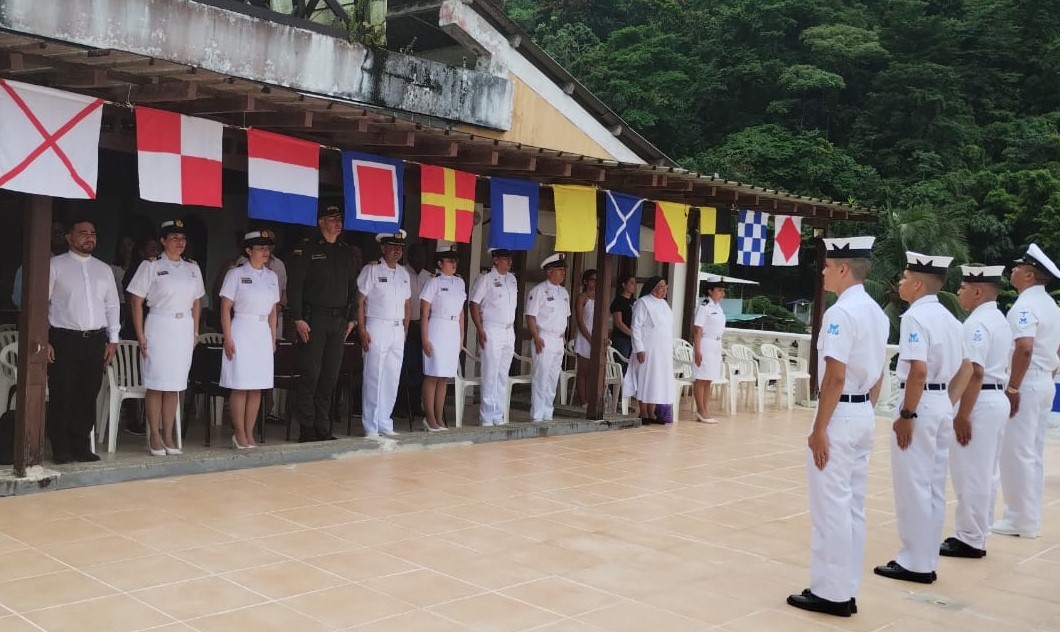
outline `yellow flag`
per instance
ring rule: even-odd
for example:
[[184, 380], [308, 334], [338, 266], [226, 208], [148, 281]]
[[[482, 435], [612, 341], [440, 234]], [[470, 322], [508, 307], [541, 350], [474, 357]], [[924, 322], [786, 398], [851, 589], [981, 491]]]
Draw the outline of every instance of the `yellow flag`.
[[719, 212], [715, 207], [700, 207], [701, 259], [703, 263], [723, 264], [728, 262], [731, 246], [731, 214], [725, 211]]
[[591, 187], [572, 185], [553, 185], [556, 219], [556, 252], [587, 252], [595, 249], [598, 230], [597, 205], [597, 190]]
[[717, 209], [713, 207], [700, 207], [700, 235], [716, 235]]

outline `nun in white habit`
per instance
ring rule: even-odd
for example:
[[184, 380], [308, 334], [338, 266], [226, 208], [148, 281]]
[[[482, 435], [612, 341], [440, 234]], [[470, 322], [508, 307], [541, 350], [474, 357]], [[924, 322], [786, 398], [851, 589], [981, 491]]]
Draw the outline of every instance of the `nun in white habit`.
[[652, 277], [643, 285], [640, 296], [634, 305], [631, 327], [633, 352], [624, 390], [632, 394], [639, 403], [642, 424], [656, 423], [655, 405], [659, 404], [672, 405], [675, 393], [673, 350], [673, 312], [666, 300], [668, 286], [662, 277]]

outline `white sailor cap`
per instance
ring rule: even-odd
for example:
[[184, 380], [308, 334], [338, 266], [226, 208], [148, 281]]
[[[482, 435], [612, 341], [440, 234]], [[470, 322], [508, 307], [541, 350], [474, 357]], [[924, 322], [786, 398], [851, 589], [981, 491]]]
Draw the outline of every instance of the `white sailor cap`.
[[1015, 263], [1029, 265], [1037, 268], [1045, 272], [1053, 277], [1053, 279], [1060, 279], [1060, 270], [1056, 265], [1036, 244], [1031, 243], [1025, 255], [1015, 261]]
[[720, 288], [724, 289], [726, 286], [725, 278], [719, 275], [710, 274], [700, 279], [702, 286], [709, 291], [710, 289]]
[[512, 253], [510, 249], [506, 248], [489, 248], [488, 251], [492, 257], [512, 257]]
[[1005, 266], [961, 265], [962, 281], [970, 283], [999, 283], [1004, 273]]
[[259, 245], [275, 245], [275, 233], [267, 229], [262, 229], [245, 233], [243, 240], [243, 247], [249, 247]]
[[954, 257], [928, 255], [910, 251], [906, 252], [907, 263], [906, 270], [914, 272], [938, 275], [945, 275]]
[[435, 259], [439, 260], [444, 259], [449, 259], [458, 260], [459, 258], [457, 246], [455, 243], [439, 240], [437, 244], [435, 255]]
[[875, 236], [857, 236], [859, 237], [837, 238], [827, 238], [823, 239], [826, 249], [826, 258], [870, 258], [873, 245], [875, 240]]
[[393, 233], [380, 233], [375, 236], [376, 241], [382, 245], [395, 245], [404, 246], [407, 233], [404, 229], [400, 229]]
[[559, 268], [567, 268], [567, 263], [565, 257], [565, 253], [556, 253], [544, 259], [540, 265], [540, 269]]

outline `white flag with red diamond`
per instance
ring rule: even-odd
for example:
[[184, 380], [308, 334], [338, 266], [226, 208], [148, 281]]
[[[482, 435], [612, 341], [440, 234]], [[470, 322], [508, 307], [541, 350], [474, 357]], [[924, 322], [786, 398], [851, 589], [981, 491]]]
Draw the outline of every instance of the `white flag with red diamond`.
[[775, 215], [774, 231], [775, 239], [772, 262], [774, 266], [796, 266], [799, 262], [799, 254], [801, 243], [801, 217]]

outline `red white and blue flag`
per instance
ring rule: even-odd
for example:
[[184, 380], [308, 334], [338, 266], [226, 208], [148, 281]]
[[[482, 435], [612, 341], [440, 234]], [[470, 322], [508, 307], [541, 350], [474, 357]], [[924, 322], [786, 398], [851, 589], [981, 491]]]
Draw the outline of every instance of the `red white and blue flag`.
[[320, 149], [319, 144], [258, 130], [247, 130], [248, 150], [248, 217], [258, 219], [315, 226], [317, 222], [317, 210], [319, 191], [319, 171]]
[[372, 233], [397, 232], [401, 226], [403, 197], [404, 165], [401, 160], [344, 150], [341, 155], [344, 181], [344, 199], [345, 203], [344, 224], [345, 229]]

